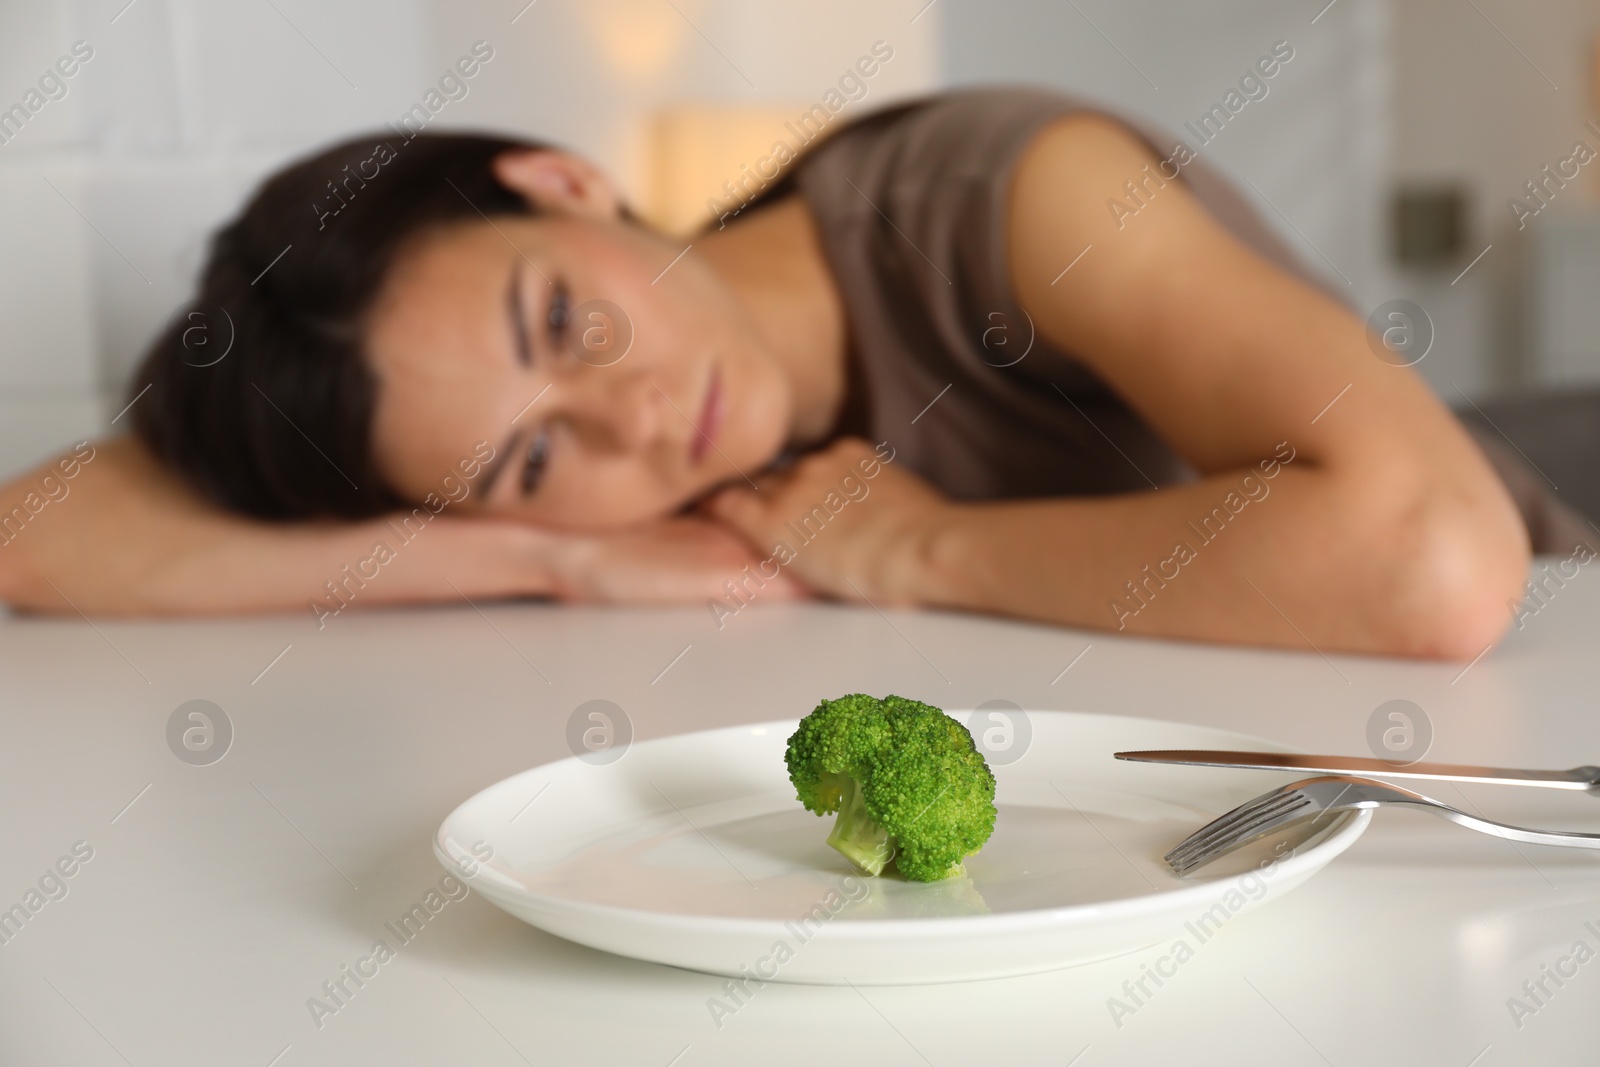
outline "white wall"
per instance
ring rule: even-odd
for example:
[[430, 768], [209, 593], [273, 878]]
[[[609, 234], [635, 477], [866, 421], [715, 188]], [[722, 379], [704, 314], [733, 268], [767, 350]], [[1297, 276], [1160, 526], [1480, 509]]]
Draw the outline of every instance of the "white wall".
[[101, 434], [122, 406], [119, 392], [141, 349], [191, 287], [208, 232], [233, 210], [257, 177], [298, 150], [406, 106], [418, 88], [423, 32], [421, 0], [330, 8], [301, 0], [220, 4], [162, 0], [91, 0], [58, 5], [0, 6], [0, 108], [19, 101], [49, 67], [81, 40], [94, 52], [67, 82], [67, 96], [47, 104], [0, 150], [0, 231], [6, 234], [0, 274], [0, 472], [10, 472], [77, 438]]
[[[0, 456], [22, 455], [66, 434], [91, 432], [100, 418], [93, 396], [96, 377], [92, 290], [89, 286], [92, 235], [74, 214], [67, 201], [83, 203], [85, 169], [76, 148], [84, 143], [87, 118], [85, 86], [90, 70], [73, 77], [66, 97], [49, 103], [30, 126], [0, 150], [0, 320]], [[66, 10], [37, 5], [0, 5], [0, 105], [9, 109], [72, 42], [72, 20]]]
[[[1520, 232], [1506, 202], [1546, 166], [1565, 156], [1580, 136], [1600, 150], [1600, 140], [1583, 126], [1600, 108], [1594, 81], [1596, 36], [1600, 31], [1600, 6], [1589, 0], [1542, 0], [1534, 7], [1511, 0], [1474, 0], [1481, 12], [1456, 0], [1400, 0], [1396, 16], [1395, 77], [1397, 96], [1394, 161], [1396, 175], [1409, 179], [1462, 180], [1471, 194], [1470, 258], [1492, 243], [1494, 249], [1455, 285], [1455, 271], [1404, 277], [1410, 296], [1429, 309], [1439, 326], [1439, 344], [1460, 369], [1460, 387], [1471, 394], [1490, 386], [1526, 384], [1536, 379], [1526, 352], [1522, 267], [1530, 235], [1563, 214], [1594, 211], [1600, 182], [1599, 162]], [[1590, 292], [1600, 291], [1600, 276], [1585, 279]], [[1436, 383], [1456, 396], [1442, 374], [1434, 374]]]

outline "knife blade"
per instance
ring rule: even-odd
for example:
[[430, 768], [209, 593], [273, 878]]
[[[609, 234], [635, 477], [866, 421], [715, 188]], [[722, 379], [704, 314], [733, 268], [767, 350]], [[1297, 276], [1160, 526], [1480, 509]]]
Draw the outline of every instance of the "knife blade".
[[1133, 750], [1114, 753], [1115, 758], [1122, 760], [1183, 765], [1265, 769], [1327, 773], [1354, 773], [1382, 777], [1426, 779], [1493, 784], [1503, 784], [1586, 791], [1600, 796], [1600, 767], [1585, 766], [1564, 770], [1533, 770], [1439, 763], [1389, 761], [1376, 758], [1225, 750]]

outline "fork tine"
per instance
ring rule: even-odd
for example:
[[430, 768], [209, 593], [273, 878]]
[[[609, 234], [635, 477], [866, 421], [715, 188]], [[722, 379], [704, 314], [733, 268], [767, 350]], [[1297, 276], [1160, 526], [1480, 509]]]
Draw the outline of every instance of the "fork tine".
[[1276, 823], [1282, 817], [1307, 805], [1310, 799], [1298, 794], [1287, 794], [1273, 804], [1259, 809], [1246, 818], [1234, 818], [1213, 830], [1175, 848], [1168, 858], [1170, 862], [1182, 863], [1198, 855], [1216, 852], [1255, 833], [1260, 827]]
[[1224, 841], [1237, 838], [1241, 833], [1246, 833], [1255, 827], [1277, 819], [1291, 811], [1297, 810], [1311, 801], [1301, 793], [1290, 793], [1284, 795], [1271, 805], [1265, 806], [1245, 817], [1231, 819], [1211, 833], [1203, 835], [1186, 847], [1181, 847], [1181, 853], [1192, 853], [1214, 847]]
[[1225, 813], [1196, 831], [1166, 854], [1169, 860], [1208, 846], [1214, 840], [1235, 832], [1238, 828], [1273, 816], [1298, 799], [1304, 801], [1303, 796], [1297, 792], [1281, 793], [1275, 791]]
[[1178, 859], [1169, 861], [1176, 874], [1184, 874], [1254, 839], [1315, 815], [1320, 810], [1313, 805], [1311, 799], [1300, 793], [1295, 802], [1277, 809], [1272, 815], [1252, 820], [1248, 823], [1239, 825], [1230, 833], [1216, 839]]
[[1262, 819], [1241, 827], [1234, 833], [1216, 839], [1203, 847], [1165, 859], [1167, 864], [1179, 874], [1208, 863], [1214, 859], [1262, 836], [1273, 833], [1284, 827], [1304, 819], [1308, 813], [1301, 810], [1302, 805], [1284, 808], [1272, 817]]
[[1259, 797], [1245, 805], [1241, 805], [1211, 820], [1176, 845], [1168, 854], [1181, 853], [1196, 848], [1212, 838], [1230, 832], [1240, 825], [1263, 816], [1269, 816], [1294, 798], [1293, 793], [1273, 793], [1264, 797]]
[[1202, 839], [1216, 833], [1221, 832], [1234, 823], [1251, 817], [1268, 808], [1282, 803], [1286, 795], [1277, 790], [1254, 798], [1226, 812], [1207, 823], [1198, 829], [1171, 851], [1176, 852], [1188, 847], [1192, 847]]
[[1302, 800], [1279, 809], [1273, 814], [1236, 827], [1233, 831], [1181, 856], [1176, 857], [1168, 862], [1179, 874], [1191, 870], [1256, 839], [1313, 816], [1316, 809], [1309, 809], [1310, 800]]

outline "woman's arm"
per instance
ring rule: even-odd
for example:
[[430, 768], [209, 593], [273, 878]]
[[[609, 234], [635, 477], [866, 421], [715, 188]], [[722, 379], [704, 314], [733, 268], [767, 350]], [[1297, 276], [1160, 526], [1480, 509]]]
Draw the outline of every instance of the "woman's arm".
[[[1159, 165], [1141, 140], [1110, 120], [1085, 115], [1057, 123], [1031, 145], [1015, 173], [1009, 221], [1011, 273], [1018, 298], [1049, 342], [1080, 357], [1206, 478], [1198, 484], [1120, 499], [964, 510], [930, 546], [943, 599], [999, 610], [950, 561], [979, 559], [1011, 606], [1033, 616], [1070, 586], [1078, 618], [1142, 633], [1279, 645], [1431, 656], [1472, 657], [1502, 633], [1527, 575], [1530, 545], [1512, 499], [1464, 430], [1413, 371], [1375, 358], [1362, 321], [1318, 291], [1263, 260], [1218, 224], [1180, 181], [1149, 187], [1138, 214], [1115, 220], [1107, 202]], [[1131, 593], [1184, 541], [1196, 554], [1164, 588], [1151, 581], [1146, 605]], [[1232, 515], [1226, 500], [1251, 470], [1272, 494]], [[1193, 527], [1221, 504], [1231, 519], [1211, 541]], [[1296, 457], [1268, 482], [1257, 465], [1286, 450]], [[1091, 243], [1085, 258], [1063, 277], [1060, 268]], [[1025, 578], [1014, 565], [1022, 556], [1038, 566]], [[1137, 615], [1116, 613], [1117, 598]]]
[[[735, 535], [709, 522], [682, 519], [608, 538], [568, 536], [500, 520], [428, 512], [350, 523], [265, 523], [224, 512], [203, 501], [162, 467], [134, 439], [118, 438], [79, 450], [66, 478], [60, 457], [0, 487], [0, 599], [20, 609], [54, 613], [100, 615], [155, 615], [303, 611], [325, 623], [327, 614], [384, 604], [543, 594], [574, 601], [695, 602], [715, 597], [752, 557]], [[784, 581], [771, 591], [773, 599], [794, 595], [799, 587]]]
[[[953, 504], [890, 462], [864, 499], [845, 508], [788, 566], [815, 588], [849, 599], [954, 607], [1139, 634], [1294, 648], [1464, 658], [1477, 655], [1504, 630], [1528, 572], [1529, 541], [1513, 502], [1468, 435], [1415, 375], [1375, 358], [1360, 320], [1319, 292], [1261, 259], [1220, 226], [1178, 180], [1154, 189], [1136, 215], [1116, 221], [1107, 204], [1159, 163], [1138, 138], [1109, 120], [1081, 115], [1050, 126], [1028, 149], [1015, 172], [1008, 224], [1013, 290], [1045, 339], [1082, 360], [1203, 475], [1197, 483], [1117, 496]], [[871, 452], [862, 442], [843, 441], [754, 492], [729, 490], [711, 502], [711, 510], [762, 545], [793, 536], [784, 529]]]

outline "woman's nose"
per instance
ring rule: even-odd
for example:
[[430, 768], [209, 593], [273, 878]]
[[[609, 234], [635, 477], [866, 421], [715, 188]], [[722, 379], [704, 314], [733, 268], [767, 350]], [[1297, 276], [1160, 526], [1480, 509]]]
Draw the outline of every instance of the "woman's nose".
[[598, 449], [625, 452], [643, 450], [661, 431], [661, 398], [647, 375], [623, 371], [618, 367], [588, 368], [581, 380], [570, 383], [572, 387], [564, 399], [570, 425], [582, 443]]

